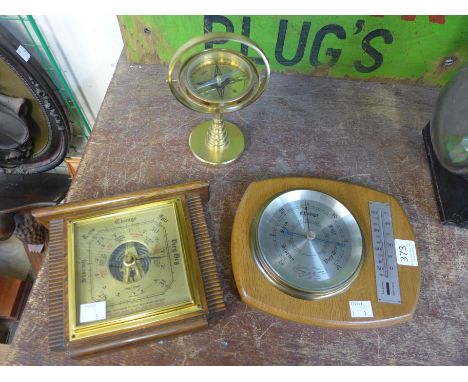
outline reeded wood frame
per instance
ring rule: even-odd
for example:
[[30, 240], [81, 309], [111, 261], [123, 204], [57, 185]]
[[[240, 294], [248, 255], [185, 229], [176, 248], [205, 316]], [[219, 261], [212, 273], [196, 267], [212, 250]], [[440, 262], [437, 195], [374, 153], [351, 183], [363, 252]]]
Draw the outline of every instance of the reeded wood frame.
[[[76, 357], [142, 341], [208, 327], [207, 316], [212, 313], [225, 310], [225, 306], [206, 224], [202, 201], [207, 201], [209, 197], [208, 184], [203, 182], [193, 182], [186, 184], [153, 189], [82, 202], [65, 204], [33, 211], [33, 215], [49, 229], [49, 349], [56, 351], [68, 351], [72, 357]], [[70, 341], [68, 337], [69, 330], [68, 293], [68, 261], [67, 224], [72, 220], [88, 217], [124, 208], [146, 204], [157, 201], [170, 200], [175, 198], [181, 199], [187, 234], [187, 257], [191, 258], [191, 266], [197, 289], [200, 293], [201, 309], [196, 309], [181, 315], [174, 315], [160, 321], [145, 323], [138, 326], [96, 336]]]

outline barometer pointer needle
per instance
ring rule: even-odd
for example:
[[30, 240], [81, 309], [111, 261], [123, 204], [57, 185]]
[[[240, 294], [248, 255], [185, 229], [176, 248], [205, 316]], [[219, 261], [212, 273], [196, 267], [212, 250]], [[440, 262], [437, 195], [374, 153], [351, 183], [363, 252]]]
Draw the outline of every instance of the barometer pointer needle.
[[[322, 239], [315, 237], [315, 238], [311, 240], [315, 240], [327, 243], [336, 245], [341, 247], [345, 247], [347, 244], [345, 243], [330, 241], [323, 239]], [[307, 236], [303, 234], [301, 234], [287, 230], [286, 228], [283, 228], [283, 231], [280, 231], [286, 234], [291, 236], [294, 235], [299, 236], [305, 238], [307, 238]]]
[[[233, 78], [235, 74], [239, 73], [241, 71], [237, 70], [235, 71], [229, 72], [224, 74], [220, 76], [221, 84], [228, 84], [234, 82], [240, 81], [241, 80], [245, 80], [245, 76], [240, 76], [236, 78]], [[218, 82], [216, 75], [215, 77], [205, 82], [196, 83], [197, 87], [196, 89], [197, 91], [202, 89], [203, 88], [216, 85]]]

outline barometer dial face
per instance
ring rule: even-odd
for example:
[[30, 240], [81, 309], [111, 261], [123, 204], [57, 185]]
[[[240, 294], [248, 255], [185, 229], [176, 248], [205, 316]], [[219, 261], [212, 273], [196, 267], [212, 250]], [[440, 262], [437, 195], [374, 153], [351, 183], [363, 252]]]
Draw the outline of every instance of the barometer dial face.
[[268, 201], [257, 215], [251, 228], [251, 243], [253, 256], [262, 272], [274, 285], [292, 296], [307, 299], [317, 299], [333, 295], [346, 289], [358, 274], [363, 258], [363, 241], [360, 229], [355, 219], [348, 209], [337, 200], [326, 194], [312, 190], [291, 190], [283, 193]]
[[250, 62], [244, 57], [234, 52], [230, 52], [225, 50], [219, 50], [215, 51], [206, 51], [199, 54], [190, 59], [186, 64], [186, 69], [182, 71], [181, 79], [187, 83], [187, 91], [194, 97], [208, 103], [224, 103], [237, 101], [250, 93], [254, 85], [254, 71]]
[[186, 244], [182, 230], [180, 213], [181, 207], [180, 200], [175, 199], [170, 201], [157, 202], [136, 207], [130, 207], [100, 216], [70, 221], [72, 242], [70, 265], [72, 269], [69, 285], [71, 289], [70, 323], [73, 328], [105, 322], [133, 318], [149, 313], [154, 314], [193, 303], [194, 299], [187, 265]]

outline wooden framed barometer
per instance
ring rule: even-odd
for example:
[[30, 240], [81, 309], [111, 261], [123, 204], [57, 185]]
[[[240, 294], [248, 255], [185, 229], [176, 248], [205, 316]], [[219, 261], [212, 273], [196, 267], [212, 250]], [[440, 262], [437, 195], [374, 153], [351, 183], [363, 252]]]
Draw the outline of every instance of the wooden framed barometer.
[[393, 196], [365, 187], [335, 180], [301, 177], [288, 177], [255, 181], [248, 187], [238, 207], [233, 226], [231, 245], [231, 255], [234, 277], [242, 301], [254, 308], [282, 318], [306, 324], [338, 328], [361, 328], [387, 326], [407, 321], [413, 316], [419, 295], [421, 267], [417, 259], [415, 239], [410, 223], [403, 209]]
[[194, 182], [188, 184], [159, 188], [105, 198], [35, 210], [32, 214], [50, 229], [49, 254], [49, 342], [51, 350], [67, 350], [74, 357], [146, 340], [208, 327], [207, 314], [224, 310], [224, 303], [204, 216], [202, 200], [208, 200], [208, 183]]

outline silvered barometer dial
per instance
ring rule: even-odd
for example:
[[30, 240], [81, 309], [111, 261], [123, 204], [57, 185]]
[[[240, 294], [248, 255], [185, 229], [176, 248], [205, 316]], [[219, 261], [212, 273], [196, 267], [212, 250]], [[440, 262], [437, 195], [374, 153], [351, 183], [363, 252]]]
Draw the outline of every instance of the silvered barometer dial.
[[336, 294], [346, 289], [357, 276], [363, 260], [363, 241], [360, 229], [354, 217], [346, 207], [331, 196], [314, 190], [300, 189], [285, 192], [268, 201], [258, 213], [251, 227], [251, 245], [253, 255], [260, 269], [273, 284], [287, 294], [304, 299], [318, 299]]
[[55, 351], [67, 351], [71, 357], [78, 357], [135, 343], [206, 328], [208, 324], [208, 314], [223, 311], [225, 307], [204, 215], [202, 200], [209, 200], [208, 182], [193, 181], [189, 183], [156, 188], [74, 203], [65, 203], [57, 206], [34, 210], [34, 216], [49, 227], [49, 293], [48, 297], [49, 349]]

